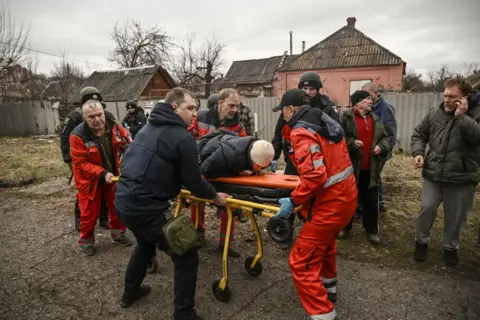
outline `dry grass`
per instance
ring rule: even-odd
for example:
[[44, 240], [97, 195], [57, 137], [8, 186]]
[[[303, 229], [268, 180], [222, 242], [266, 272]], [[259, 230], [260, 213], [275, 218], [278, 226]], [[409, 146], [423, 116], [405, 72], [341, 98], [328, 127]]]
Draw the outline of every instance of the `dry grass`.
[[[340, 256], [355, 260], [366, 261], [388, 266], [418, 269], [443, 273], [447, 270], [442, 262], [443, 249], [442, 245], [443, 229], [443, 208], [440, 207], [437, 218], [431, 232], [431, 242], [428, 261], [421, 263], [413, 262], [415, 220], [420, 208], [422, 180], [421, 171], [413, 167], [411, 157], [397, 154], [389, 162], [385, 168], [383, 175], [385, 204], [388, 211], [382, 215], [380, 224], [382, 245], [375, 247], [368, 244], [360, 221], [355, 222], [350, 238], [338, 242], [339, 246], [338, 251]], [[477, 193], [474, 208], [468, 219], [467, 224], [462, 233], [461, 246], [459, 251], [460, 263], [457, 269], [459, 275], [463, 273], [480, 276], [480, 248], [475, 247], [480, 226], [480, 212], [479, 194]]]
[[27, 179], [34, 178], [38, 181], [44, 181], [56, 177], [67, 177], [71, 174], [68, 166], [63, 163], [60, 150], [58, 138], [37, 138], [39, 137], [20, 138], [0, 137], [0, 147], [2, 151], [0, 154], [0, 180], [5, 180], [11, 182], [16, 182]]

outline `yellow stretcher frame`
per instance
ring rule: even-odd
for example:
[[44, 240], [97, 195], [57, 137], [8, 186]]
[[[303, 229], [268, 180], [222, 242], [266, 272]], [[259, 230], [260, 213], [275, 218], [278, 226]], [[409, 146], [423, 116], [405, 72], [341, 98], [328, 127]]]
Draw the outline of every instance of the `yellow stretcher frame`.
[[[240, 200], [232, 198], [227, 198], [227, 203], [226, 207], [228, 220], [226, 233], [222, 257], [222, 278], [215, 280], [212, 284], [212, 290], [215, 297], [222, 302], [228, 302], [230, 299], [230, 290], [228, 286], [228, 255], [230, 240], [230, 236], [232, 223], [236, 222], [237, 217], [233, 215], [233, 209], [240, 209], [247, 214], [252, 225], [256, 237], [257, 249], [256, 256], [245, 258], [245, 268], [248, 273], [253, 276], [259, 276], [262, 272], [263, 268], [261, 262], [263, 255], [263, 246], [260, 232], [254, 214], [258, 215], [262, 217], [272, 218], [280, 207], [256, 203], [255, 202]], [[187, 190], [182, 189], [179, 195], [175, 213], [175, 217], [179, 215], [183, 207], [184, 200], [187, 199], [195, 201], [189, 205], [196, 205], [196, 219], [195, 228], [198, 229], [199, 219], [199, 207], [196, 203], [201, 202], [213, 204], [213, 200], [199, 198], [194, 196]], [[301, 207], [297, 207], [295, 211], [301, 210]]]
[[[232, 223], [236, 222], [237, 217], [233, 215], [233, 209], [240, 209], [248, 215], [255, 233], [257, 245], [257, 254], [253, 257], [247, 257], [245, 260], [245, 268], [248, 273], [253, 276], [258, 276], [262, 273], [263, 269], [261, 262], [263, 255], [263, 246], [260, 232], [254, 214], [256, 214], [262, 217], [272, 218], [280, 208], [279, 206], [274, 206], [256, 203], [255, 202], [240, 200], [229, 197], [226, 199], [227, 203], [226, 207], [227, 213], [227, 227], [222, 258], [222, 278], [215, 280], [212, 284], [212, 290], [214, 295], [219, 301], [224, 302], [230, 301], [231, 296], [228, 284], [228, 255]], [[212, 204], [214, 200], [198, 198], [194, 196], [187, 190], [182, 189], [177, 198], [178, 199], [174, 217], [178, 217], [183, 207], [184, 202], [183, 200], [187, 199], [195, 201], [189, 205], [196, 205], [196, 219], [195, 228], [198, 229], [199, 221], [199, 206], [194, 203], [202, 202]], [[117, 182], [120, 177], [113, 177], [111, 181]], [[300, 211], [302, 206], [295, 208], [295, 212]], [[265, 211], [273, 212], [270, 213]]]

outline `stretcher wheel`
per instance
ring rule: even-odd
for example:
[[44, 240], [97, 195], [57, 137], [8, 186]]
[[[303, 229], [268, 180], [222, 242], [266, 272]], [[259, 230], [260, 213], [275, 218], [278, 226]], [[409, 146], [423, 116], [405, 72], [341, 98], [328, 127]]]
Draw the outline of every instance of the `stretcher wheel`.
[[219, 285], [221, 281], [219, 278], [219, 280], [215, 280], [212, 284], [212, 289], [213, 293], [217, 300], [221, 301], [222, 302], [229, 302], [231, 297], [230, 296], [230, 290], [227, 284], [224, 289], [220, 289]]
[[275, 217], [270, 219], [268, 223], [267, 228], [268, 233], [272, 240], [278, 243], [282, 243], [288, 240], [290, 236], [293, 231], [293, 227], [291, 222], [287, 219], [281, 218], [275, 218]]
[[245, 263], [244, 265], [246, 270], [248, 274], [254, 276], [258, 276], [262, 274], [263, 268], [263, 267], [260, 261], [257, 261], [257, 262], [253, 268], [252, 270], [251, 265], [254, 260], [254, 257], [248, 257], [245, 259]]
[[156, 272], [158, 268], [158, 262], [156, 258], [153, 258], [151, 262], [147, 267], [146, 271], [148, 274], [152, 274]]

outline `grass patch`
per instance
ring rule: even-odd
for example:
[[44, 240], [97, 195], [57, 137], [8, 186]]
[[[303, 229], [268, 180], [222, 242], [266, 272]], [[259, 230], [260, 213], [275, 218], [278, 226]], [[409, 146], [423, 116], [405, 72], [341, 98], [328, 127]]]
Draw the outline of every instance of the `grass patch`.
[[[339, 255], [348, 259], [369, 262], [390, 267], [397, 267], [441, 273], [451, 273], [444, 265], [442, 260], [443, 250], [443, 208], [440, 206], [437, 218], [432, 228], [428, 261], [419, 264], [413, 260], [414, 244], [415, 221], [420, 209], [422, 181], [421, 171], [414, 168], [412, 164], [412, 158], [397, 153], [388, 163], [383, 171], [384, 197], [387, 212], [382, 215], [380, 224], [382, 245], [374, 247], [369, 244], [364, 233], [361, 221], [355, 222], [350, 237], [345, 240], [337, 241]], [[475, 247], [477, 241], [480, 224], [480, 196], [477, 192], [473, 210], [467, 219], [467, 223], [463, 230], [461, 240], [459, 253], [460, 263], [453, 274], [463, 274], [480, 278], [480, 248]]]
[[40, 182], [53, 178], [60, 177], [67, 177], [71, 174], [68, 166], [64, 164], [61, 156], [60, 145], [58, 138], [47, 139], [35, 137], [18, 138], [6, 137], [0, 137], [0, 147], [2, 151], [0, 154], [0, 174], [1, 180], [5, 180], [11, 182], [16, 182], [33, 178]]

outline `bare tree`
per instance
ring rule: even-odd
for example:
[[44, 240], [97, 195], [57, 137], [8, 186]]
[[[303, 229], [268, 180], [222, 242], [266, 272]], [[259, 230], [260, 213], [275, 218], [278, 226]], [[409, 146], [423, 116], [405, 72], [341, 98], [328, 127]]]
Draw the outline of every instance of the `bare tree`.
[[174, 76], [180, 85], [193, 84], [205, 84], [204, 97], [210, 96], [211, 84], [220, 74], [220, 69], [224, 62], [223, 58], [225, 46], [214, 37], [206, 40], [200, 45], [196, 43], [194, 35], [187, 34], [184, 43], [179, 46], [180, 52], [178, 56], [174, 58], [171, 68]]
[[85, 75], [83, 71], [80, 67], [73, 63], [69, 62], [67, 57], [65, 53], [62, 54], [62, 59], [54, 64], [54, 69], [52, 73], [52, 77], [50, 79], [50, 86], [52, 87], [52, 91], [49, 93], [59, 100], [63, 108], [68, 105], [68, 102], [78, 87], [83, 81], [85, 79]]
[[29, 29], [22, 23], [18, 27], [11, 18], [10, 11], [7, 3], [7, 7], [3, 6], [0, 15], [0, 74], [10, 66], [16, 64], [21, 64], [28, 56], [29, 51], [27, 47], [27, 44], [29, 40]]
[[149, 29], [143, 28], [139, 22], [135, 20], [130, 20], [121, 26], [117, 23], [112, 31], [111, 36], [115, 44], [115, 49], [110, 54], [107, 60], [117, 63], [120, 67], [127, 68], [131, 68], [152, 65], [161, 65], [166, 63], [169, 52], [173, 46], [171, 37], [159, 27], [155, 26]]
[[413, 92], [424, 91], [426, 86], [422, 79], [421, 80], [422, 75], [420, 73], [416, 73], [415, 70], [411, 69], [406, 71], [406, 73], [403, 78], [402, 83], [402, 90], [404, 91]]
[[457, 76], [461, 76], [462, 77], [467, 78], [474, 74], [478, 71], [480, 71], [480, 63], [478, 62], [465, 62], [463, 66], [456, 72]]

